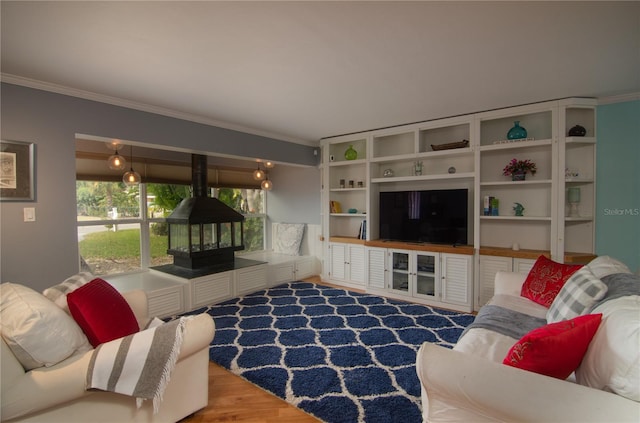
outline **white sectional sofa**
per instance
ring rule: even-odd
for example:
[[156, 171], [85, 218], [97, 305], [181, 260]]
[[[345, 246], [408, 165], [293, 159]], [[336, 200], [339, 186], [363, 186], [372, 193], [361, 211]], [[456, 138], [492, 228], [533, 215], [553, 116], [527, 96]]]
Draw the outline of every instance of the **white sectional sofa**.
[[[610, 287], [607, 294], [596, 302], [586, 314], [602, 314], [602, 319], [577, 369], [565, 380], [551, 377], [503, 364], [505, 358], [518, 339], [484, 327], [475, 327], [466, 331], [452, 350], [428, 343], [423, 344], [417, 355], [417, 369], [422, 391], [423, 421], [429, 422], [640, 422], [640, 299], [640, 276], [627, 274], [628, 268], [619, 262], [604, 256], [593, 263], [593, 273]], [[544, 325], [549, 309], [522, 296], [521, 289], [527, 274], [498, 272], [495, 281], [495, 293], [488, 305], [510, 309], [531, 317], [534, 327], [536, 317]], [[632, 289], [624, 291], [614, 278], [624, 274], [625, 282], [632, 281]]]

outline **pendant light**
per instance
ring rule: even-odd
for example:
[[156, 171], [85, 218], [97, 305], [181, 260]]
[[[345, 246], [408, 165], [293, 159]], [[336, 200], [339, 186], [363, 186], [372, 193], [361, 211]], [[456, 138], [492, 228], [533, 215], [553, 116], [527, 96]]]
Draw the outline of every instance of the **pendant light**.
[[126, 161], [123, 156], [119, 155], [118, 151], [122, 148], [122, 144], [117, 141], [114, 141], [106, 143], [108, 149], [116, 151], [115, 153], [108, 158], [107, 163], [109, 168], [113, 170], [123, 170], [126, 165]]
[[131, 167], [129, 171], [125, 172], [122, 179], [124, 183], [128, 186], [133, 186], [137, 185], [141, 182], [141, 178], [140, 174], [133, 170], [133, 162], [132, 147], [131, 145], [130, 155]]
[[126, 161], [124, 157], [119, 155], [117, 151], [112, 155], [108, 158], [107, 163], [109, 168], [113, 170], [121, 170], [125, 169]]
[[265, 160], [264, 165], [266, 169], [270, 169], [274, 167], [275, 166], [273, 162], [271, 161], [266, 161]]
[[268, 179], [268, 175], [265, 174], [265, 178], [262, 182], [261, 184], [261, 188], [266, 191], [270, 191], [273, 187], [273, 186], [272, 182]]
[[261, 169], [259, 164], [258, 163], [258, 167], [253, 173], [253, 178], [256, 180], [264, 180], [266, 176], [264, 171]]

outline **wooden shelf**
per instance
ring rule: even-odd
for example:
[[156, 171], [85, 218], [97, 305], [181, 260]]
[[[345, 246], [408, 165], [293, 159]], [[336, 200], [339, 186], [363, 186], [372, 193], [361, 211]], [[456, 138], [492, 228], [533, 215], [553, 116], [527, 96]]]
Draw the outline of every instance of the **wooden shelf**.
[[473, 255], [475, 250], [474, 250], [473, 246], [467, 245], [462, 245], [458, 246], [438, 244], [404, 242], [400, 241], [374, 240], [364, 242], [366, 246], [383, 248], [387, 248], [409, 250], [433, 252], [439, 252], [468, 255]]
[[365, 245], [365, 241], [364, 239], [360, 239], [353, 237], [336, 236], [332, 236], [329, 238], [329, 242], [347, 243]]
[[[533, 250], [527, 249], [515, 250], [503, 247], [487, 247], [480, 247], [479, 251], [479, 255], [506, 257], [528, 259], [536, 259], [541, 255], [543, 255], [550, 259], [550, 252], [547, 250]], [[564, 263], [586, 264], [598, 256], [596, 255], [588, 253], [566, 252], [564, 258]]]

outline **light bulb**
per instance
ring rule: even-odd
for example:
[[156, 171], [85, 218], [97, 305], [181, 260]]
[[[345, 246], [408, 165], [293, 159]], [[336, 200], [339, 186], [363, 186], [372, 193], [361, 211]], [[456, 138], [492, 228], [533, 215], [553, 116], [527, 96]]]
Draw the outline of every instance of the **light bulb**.
[[126, 162], [125, 157], [121, 156], [116, 152], [115, 154], [111, 155], [108, 159], [107, 163], [109, 168], [115, 170], [121, 170], [125, 168]]
[[273, 186], [271, 181], [269, 179], [265, 179], [261, 184], [261, 188], [264, 190], [269, 191], [271, 190]]
[[141, 182], [141, 178], [140, 174], [136, 172], [131, 167], [130, 171], [125, 172], [122, 179], [125, 184], [129, 186], [133, 186], [137, 185]]
[[261, 180], [265, 179], [265, 173], [259, 168], [253, 172], [253, 178], [256, 180]]
[[270, 169], [274, 167], [275, 166], [273, 162], [269, 161], [265, 161], [264, 164], [265, 168]]

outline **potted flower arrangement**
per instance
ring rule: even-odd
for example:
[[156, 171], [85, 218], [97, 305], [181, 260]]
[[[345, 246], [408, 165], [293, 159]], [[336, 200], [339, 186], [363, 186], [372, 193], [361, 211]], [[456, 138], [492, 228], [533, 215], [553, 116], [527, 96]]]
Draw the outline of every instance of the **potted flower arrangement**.
[[532, 162], [528, 159], [524, 160], [518, 160], [514, 158], [507, 165], [503, 170], [503, 176], [511, 176], [513, 181], [525, 180], [525, 176], [528, 171], [534, 176], [537, 171], [536, 164]]

